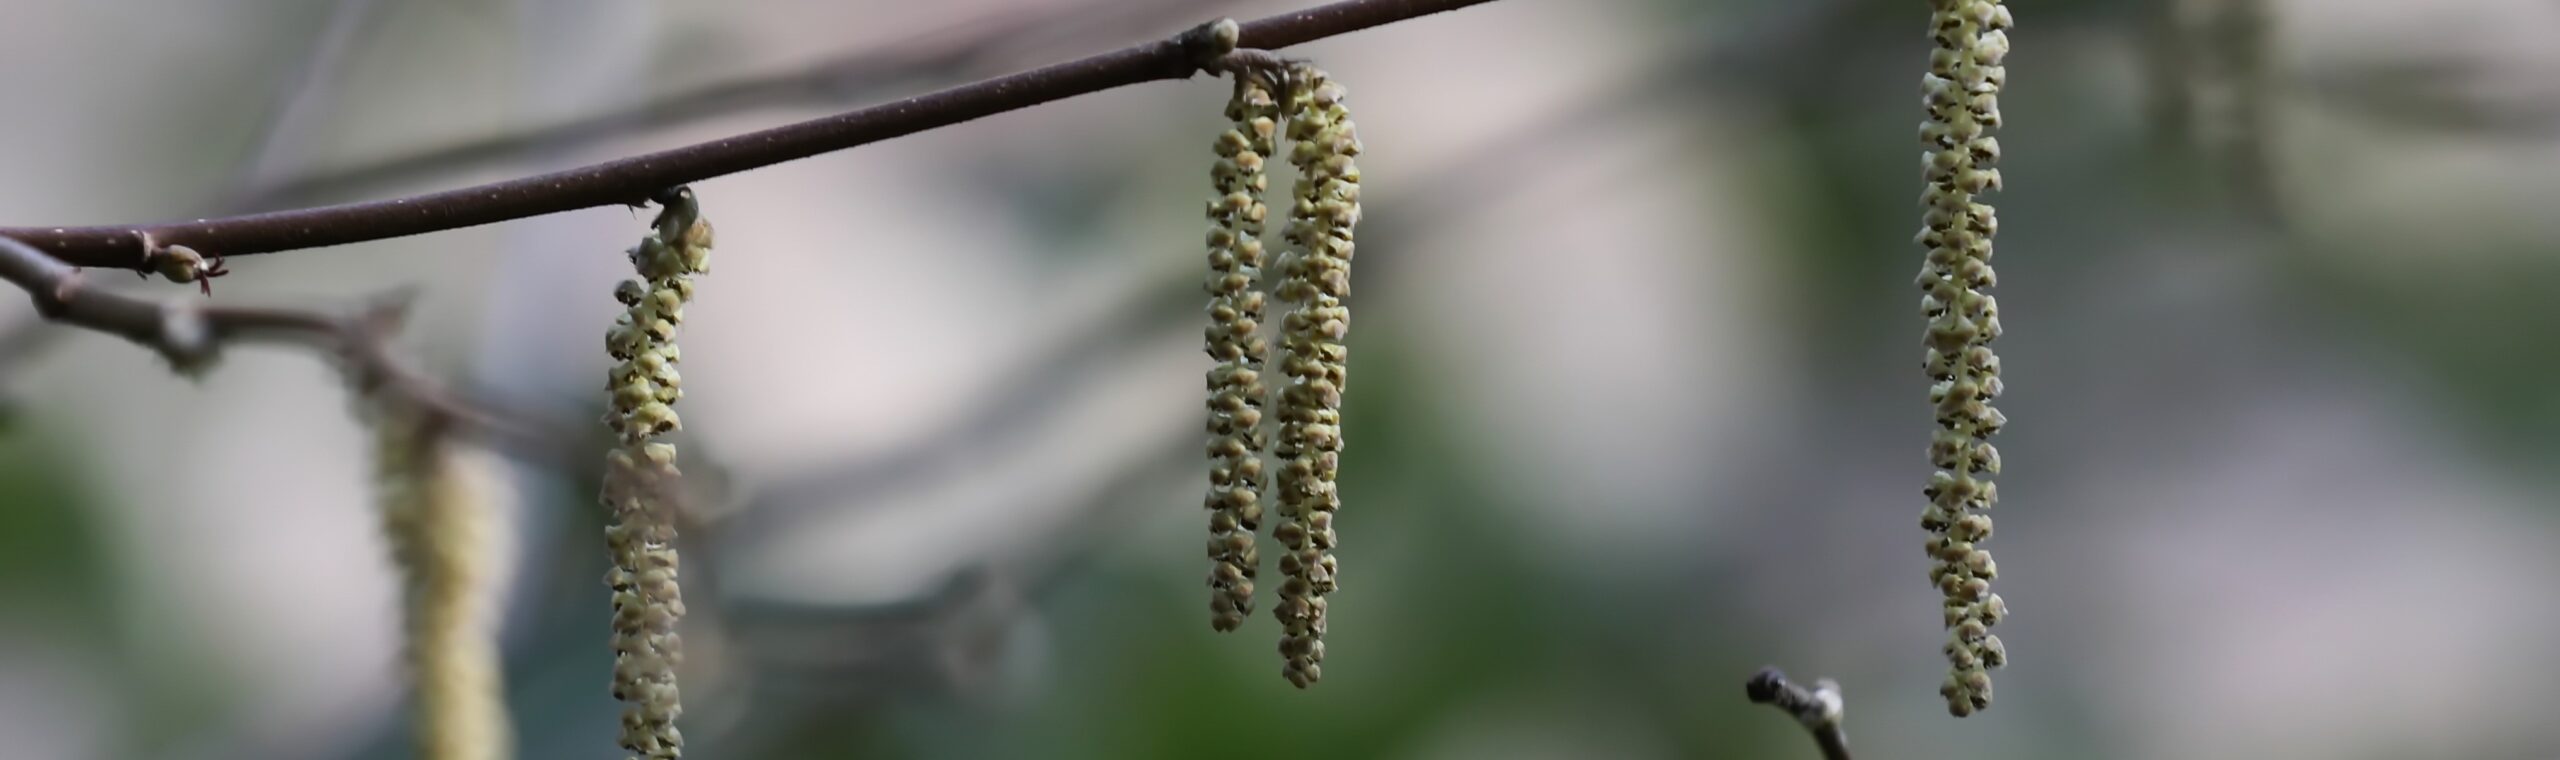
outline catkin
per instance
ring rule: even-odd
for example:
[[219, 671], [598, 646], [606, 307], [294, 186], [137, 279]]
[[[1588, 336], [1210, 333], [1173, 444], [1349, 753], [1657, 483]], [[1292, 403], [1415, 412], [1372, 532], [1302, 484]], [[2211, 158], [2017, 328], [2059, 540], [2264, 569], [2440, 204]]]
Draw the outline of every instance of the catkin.
[[406, 659], [414, 687], [415, 731], [419, 757], [425, 760], [502, 760], [508, 757], [513, 739], [504, 705], [502, 679], [491, 621], [482, 616], [490, 566], [487, 538], [490, 517], [484, 503], [471, 498], [451, 472], [440, 427], [424, 415], [382, 405], [375, 408], [375, 465], [382, 523], [403, 588]]
[[1219, 157], [1211, 172], [1217, 195], [1206, 205], [1211, 225], [1207, 238], [1209, 317], [1203, 344], [1217, 364], [1207, 374], [1209, 489], [1203, 504], [1211, 512], [1209, 543], [1212, 629], [1234, 631], [1253, 612], [1258, 556], [1254, 536], [1261, 520], [1263, 386], [1261, 379], [1268, 347], [1258, 332], [1265, 306], [1259, 283], [1265, 256], [1261, 239], [1268, 207], [1261, 201], [1267, 182], [1264, 164], [1273, 151], [1278, 111], [1272, 93], [1260, 75], [1239, 70], [1226, 115], [1233, 123], [1213, 144]]
[[602, 492], [610, 514], [606, 535], [613, 566], [606, 577], [613, 599], [614, 698], [627, 703], [621, 722], [621, 747], [650, 760], [681, 757], [684, 739], [675, 724], [682, 712], [676, 673], [682, 655], [677, 626], [685, 610], [679, 587], [674, 517], [667, 497], [678, 474], [674, 445], [653, 440], [681, 426], [672, 406], [682, 395], [674, 333], [694, 290], [689, 276], [708, 272], [707, 255], [713, 243], [712, 231], [690, 190], [680, 189], [667, 196], [649, 234], [628, 255], [642, 279], [620, 282], [614, 296], [628, 308], [608, 334], [608, 353], [618, 361], [609, 374], [610, 411], [605, 419], [617, 433], [617, 445], [608, 455]]
[[1940, 592], [1949, 637], [1942, 649], [1952, 667], [1940, 690], [1952, 715], [1963, 717], [1992, 705], [1990, 670], [2006, 664], [2006, 646], [1988, 630], [2006, 616], [2005, 602], [1988, 588], [1998, 568], [1983, 545], [1993, 534], [1988, 511], [1998, 498], [1990, 477], [2000, 471], [2000, 455], [1988, 440], [2006, 421], [1990, 403], [2003, 392], [1999, 358], [1988, 345], [2002, 333], [1995, 298], [1984, 291], [1997, 283], [1990, 262], [1997, 221], [1993, 207], [1977, 202], [1978, 195], [2001, 187], [1998, 141], [1986, 133], [2001, 126], [1997, 96], [2004, 82], [2010, 12], [1994, 0], [1933, 0], [1931, 68], [1922, 81], [1927, 118], [1922, 124], [1925, 223], [1914, 239], [1927, 249], [1926, 262], [1915, 281], [1923, 293], [1922, 310], [1927, 320], [1925, 368], [1936, 427], [1928, 452], [1934, 471], [1922, 492], [1931, 501], [1920, 522], [1930, 533], [1926, 548], [1932, 560], [1930, 578]]
[[1345, 337], [1350, 314], [1342, 299], [1348, 296], [1354, 228], [1359, 219], [1359, 171], [1353, 159], [1362, 151], [1341, 87], [1313, 66], [1298, 64], [1291, 68], [1285, 109], [1292, 164], [1299, 169], [1291, 212], [1283, 237], [1292, 247], [1279, 266], [1283, 279], [1275, 293], [1290, 309], [1282, 322], [1280, 367], [1287, 380], [1278, 391], [1278, 429], [1273, 454], [1281, 462], [1275, 485], [1280, 522], [1273, 532], [1286, 551], [1278, 562], [1284, 578], [1275, 611], [1283, 627], [1284, 678], [1302, 689], [1321, 679], [1327, 595], [1336, 588], [1335, 519], [1340, 503], [1336, 482], [1342, 439], [1340, 408], [1347, 381]]

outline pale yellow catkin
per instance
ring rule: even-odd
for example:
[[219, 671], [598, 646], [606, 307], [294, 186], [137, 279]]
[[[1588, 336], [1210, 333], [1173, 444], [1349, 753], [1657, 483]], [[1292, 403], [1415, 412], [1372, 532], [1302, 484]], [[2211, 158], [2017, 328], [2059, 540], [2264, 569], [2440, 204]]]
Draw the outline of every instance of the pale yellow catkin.
[[1997, 502], [1997, 487], [1988, 479], [2000, 471], [2000, 455], [1988, 439], [2005, 425], [2005, 417], [1990, 405], [2003, 391], [1999, 358], [1988, 345], [2002, 334], [1996, 299], [1985, 292], [1997, 283], [1991, 264], [1997, 215], [1978, 195], [2001, 188], [1999, 142], [1987, 133], [2001, 126], [1998, 96], [2004, 81], [2011, 13], [1995, 0], [1933, 0], [1931, 68], [1922, 81], [1927, 118], [1922, 124], [1925, 223], [1914, 239], [1929, 251], [1915, 283], [1923, 291], [1922, 310], [1928, 322], [1924, 368], [1932, 383], [1929, 393], [1937, 429], [1927, 450], [1935, 471], [1922, 492], [1931, 501], [1920, 522], [1931, 533], [1925, 549], [1932, 560], [1930, 579], [1940, 592], [1949, 637], [1942, 648], [1951, 669], [1940, 690], [1952, 715], [1964, 717], [1992, 705], [1991, 671], [2007, 662], [2006, 645], [1989, 630], [2006, 616], [2006, 603], [1989, 589], [1999, 570], [1984, 544], [1993, 534], [1988, 510]]
[[454, 470], [440, 427], [419, 414], [377, 407], [375, 456], [380, 515], [404, 596], [405, 659], [413, 685], [416, 743], [421, 760], [506, 760], [514, 739], [506, 711], [493, 621], [485, 617], [492, 562], [488, 505], [473, 496]]
[[655, 439], [681, 427], [673, 406], [682, 396], [675, 332], [693, 295], [692, 274], [706, 273], [713, 234], [690, 189], [669, 195], [650, 233], [628, 254], [641, 279], [620, 282], [614, 294], [627, 308], [607, 336], [608, 353], [617, 361], [609, 376], [610, 411], [605, 418], [617, 433], [617, 445], [608, 455], [602, 492], [611, 517], [606, 533], [613, 566], [605, 578], [612, 592], [613, 697], [627, 703], [621, 722], [621, 746], [643, 759], [656, 760], [681, 757], [684, 739], [676, 724], [682, 713], [676, 670], [683, 660], [678, 624], [686, 611], [679, 586], [675, 520], [669, 498], [678, 476], [675, 446]]
[[1321, 680], [1328, 595], [1337, 588], [1336, 532], [1334, 521], [1341, 504], [1336, 482], [1343, 443], [1341, 405], [1347, 386], [1347, 331], [1351, 314], [1343, 301], [1349, 294], [1355, 227], [1360, 217], [1359, 192], [1360, 173], [1354, 159], [1362, 149], [1346, 103], [1346, 91], [1313, 65], [1292, 66], [1284, 109], [1292, 163], [1298, 170], [1291, 213], [1283, 236], [1292, 247], [1279, 266], [1283, 278], [1275, 293], [1290, 309], [1282, 321], [1280, 369], [1286, 380], [1279, 389], [1274, 457], [1281, 461], [1274, 486], [1279, 519], [1273, 533], [1285, 550], [1278, 563], [1284, 577], [1275, 612], [1283, 627], [1284, 678], [1303, 689]]
[[1268, 210], [1262, 199], [1267, 183], [1265, 166], [1277, 138], [1278, 105], [1261, 75], [1239, 70], [1226, 115], [1232, 123], [1212, 145], [1218, 157], [1211, 173], [1216, 193], [1205, 210], [1212, 223], [1207, 236], [1209, 324], [1204, 335], [1205, 350], [1217, 363], [1207, 374], [1209, 489], [1203, 504], [1210, 511], [1209, 542], [1212, 629], [1223, 632], [1235, 630], [1253, 611], [1258, 558], [1254, 535], [1262, 518], [1264, 384], [1261, 379], [1269, 346], [1259, 333], [1266, 298], [1259, 286], [1265, 257], [1261, 238]]

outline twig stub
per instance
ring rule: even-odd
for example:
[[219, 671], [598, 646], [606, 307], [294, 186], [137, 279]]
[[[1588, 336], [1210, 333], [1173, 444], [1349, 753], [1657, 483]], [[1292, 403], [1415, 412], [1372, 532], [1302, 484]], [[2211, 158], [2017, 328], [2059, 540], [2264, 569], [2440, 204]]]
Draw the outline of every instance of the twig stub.
[[1810, 689], [1793, 682], [1781, 671], [1774, 667], [1764, 667], [1753, 675], [1745, 684], [1747, 698], [1754, 703], [1771, 705], [1789, 714], [1812, 735], [1826, 760], [1850, 760], [1842, 724], [1845, 708], [1839, 685], [1829, 678], [1817, 679]]

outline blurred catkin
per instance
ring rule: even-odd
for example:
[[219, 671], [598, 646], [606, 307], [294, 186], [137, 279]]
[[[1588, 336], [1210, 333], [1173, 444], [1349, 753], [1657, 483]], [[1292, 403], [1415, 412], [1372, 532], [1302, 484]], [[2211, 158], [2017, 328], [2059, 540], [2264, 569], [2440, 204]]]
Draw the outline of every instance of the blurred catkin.
[[1290, 68], [1285, 109], [1292, 164], [1298, 169], [1293, 204], [1283, 237], [1292, 247], [1279, 266], [1283, 278], [1275, 294], [1291, 308], [1282, 322], [1281, 370], [1288, 378], [1279, 390], [1274, 455], [1280, 462], [1275, 485], [1280, 519], [1273, 532], [1286, 551], [1278, 564], [1285, 577], [1274, 612], [1283, 625], [1284, 677], [1302, 689], [1320, 680], [1327, 595], [1336, 589], [1335, 516], [1340, 504], [1336, 478], [1343, 440], [1340, 408], [1347, 381], [1345, 340], [1350, 314], [1342, 299], [1348, 296], [1354, 228], [1359, 219], [1359, 170], [1354, 161], [1362, 148], [1345, 102], [1346, 91], [1315, 67], [1301, 63]]
[[1224, 113], [1233, 123], [1213, 144], [1218, 158], [1211, 171], [1216, 195], [1206, 206], [1211, 225], [1207, 237], [1209, 325], [1204, 336], [1205, 351], [1218, 363], [1207, 373], [1209, 488], [1203, 505], [1211, 512], [1209, 543], [1212, 628], [1221, 632], [1235, 630], [1253, 610], [1258, 557], [1254, 536], [1261, 520], [1263, 385], [1261, 379], [1268, 348], [1259, 331], [1266, 299], [1259, 286], [1265, 256], [1261, 239], [1268, 210], [1262, 199], [1267, 183], [1264, 165], [1273, 152], [1279, 106], [1259, 73], [1236, 71], [1234, 94]]
[[682, 712], [676, 676], [682, 653], [677, 627], [685, 609], [679, 587], [674, 515], [668, 498], [678, 476], [674, 445], [653, 440], [681, 426], [672, 406], [682, 395], [674, 333], [693, 294], [691, 275], [706, 272], [713, 234], [689, 188], [665, 195], [651, 232], [628, 254], [641, 279], [619, 283], [614, 296], [628, 308], [608, 333], [608, 352], [617, 361], [609, 377], [610, 411], [605, 419], [617, 433], [617, 446], [609, 452], [602, 492], [611, 517], [606, 533], [613, 566], [606, 576], [613, 603], [614, 697], [627, 703], [621, 723], [621, 746], [643, 759], [678, 758], [684, 741], [675, 724]]
[[491, 564], [487, 504], [471, 497], [448, 463], [442, 426], [423, 414], [378, 402], [373, 410], [377, 485], [384, 531], [401, 581], [405, 603], [405, 656], [413, 683], [418, 756], [424, 760], [505, 760], [514, 740], [504, 704], [502, 680], [492, 621], [483, 618]]
[[1943, 648], [1952, 670], [1940, 689], [1952, 714], [1962, 717], [1991, 706], [1992, 686], [1988, 671], [2006, 663], [2005, 646], [1988, 630], [2006, 615], [2004, 600], [1988, 590], [1998, 568], [1981, 544], [1992, 536], [1990, 510], [1998, 495], [1988, 477], [1999, 473], [1999, 453], [1988, 441], [2006, 421], [1990, 404], [2002, 391], [1999, 359], [1988, 345], [2002, 333], [1995, 298], [1983, 292], [1997, 283], [1990, 263], [1997, 222], [1993, 207], [1977, 202], [1977, 195], [2000, 188], [1999, 145], [1987, 132], [2001, 126], [1997, 97], [2004, 82], [2010, 12], [1995, 0], [1933, 0], [1932, 37], [1935, 43], [1923, 87], [1927, 118], [1919, 128], [1924, 147], [1924, 225], [1914, 239], [1929, 251], [1915, 284], [1923, 291], [1922, 310], [1927, 319], [1925, 368], [1937, 427], [1928, 450], [1935, 471], [1923, 491], [1931, 502], [1920, 521], [1929, 534], [1930, 578], [1941, 594], [1949, 637]]

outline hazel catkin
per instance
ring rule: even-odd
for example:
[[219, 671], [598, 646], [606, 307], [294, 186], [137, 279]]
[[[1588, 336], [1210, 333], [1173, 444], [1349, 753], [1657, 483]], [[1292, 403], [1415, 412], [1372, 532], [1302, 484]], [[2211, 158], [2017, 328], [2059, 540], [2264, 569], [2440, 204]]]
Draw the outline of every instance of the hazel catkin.
[[424, 760], [503, 760], [510, 757], [514, 738], [507, 714], [494, 623], [485, 614], [492, 563], [488, 504], [471, 497], [450, 461], [444, 423], [429, 412], [385, 398], [368, 399], [366, 410], [376, 429], [375, 463], [384, 532], [403, 588], [405, 657], [412, 684], [417, 754]]
[[1220, 632], [1236, 630], [1253, 611], [1258, 558], [1254, 535], [1262, 519], [1264, 368], [1269, 346], [1259, 333], [1266, 297], [1259, 287], [1265, 258], [1261, 237], [1267, 212], [1261, 199], [1267, 184], [1264, 166], [1277, 138], [1278, 107], [1268, 84], [1257, 73], [1238, 71], [1226, 115], [1232, 123], [1212, 145], [1218, 157], [1211, 174], [1216, 193], [1206, 207], [1211, 226], [1207, 237], [1209, 324], [1204, 334], [1205, 351], [1217, 363], [1207, 372], [1210, 484], [1203, 506], [1210, 511], [1211, 627]]
[[1921, 125], [1924, 214], [1915, 241], [1928, 251], [1916, 281], [1926, 322], [1924, 371], [1933, 383], [1929, 390], [1935, 428], [1927, 452], [1934, 471], [1922, 493], [1931, 501], [1920, 521], [1929, 533], [1930, 579], [1940, 592], [1949, 639], [1943, 647], [1952, 669], [1940, 688], [1951, 714], [1962, 717], [1991, 706], [1992, 688], [1988, 670], [2006, 663], [2006, 649], [1987, 629], [2006, 616], [2005, 602], [1988, 588], [1999, 571], [1988, 550], [1980, 546], [1994, 531], [1988, 511], [1997, 500], [1997, 488], [1987, 479], [2001, 470], [1999, 452], [1987, 439], [2005, 426], [2006, 417], [1990, 405], [2004, 390], [1999, 361], [1989, 346], [2002, 332], [1995, 298], [1984, 291], [1998, 282], [1990, 262], [1997, 221], [1992, 206], [1978, 202], [1978, 194], [2001, 189], [2000, 146], [1988, 133], [2002, 123], [1996, 100], [2004, 79], [2011, 13], [1996, 0], [1933, 0], [1931, 62], [1922, 87], [1927, 118]]
[[1283, 627], [1284, 678], [1303, 689], [1321, 679], [1327, 597], [1338, 585], [1335, 518], [1341, 504], [1336, 481], [1343, 440], [1340, 409], [1347, 382], [1348, 297], [1355, 227], [1360, 218], [1358, 157], [1362, 148], [1346, 103], [1346, 91], [1319, 69], [1303, 63], [1291, 67], [1284, 106], [1291, 163], [1299, 170], [1284, 238], [1291, 248], [1279, 265], [1282, 280], [1275, 293], [1290, 309], [1281, 322], [1281, 353], [1274, 457], [1282, 461], [1274, 486], [1280, 525], [1274, 530], [1285, 551], [1278, 564], [1285, 578], [1275, 612]]
[[680, 589], [674, 515], [667, 498], [677, 477], [675, 446], [655, 439], [682, 427], [673, 405], [682, 395], [674, 332], [693, 293], [690, 276], [707, 272], [711, 230], [690, 190], [681, 188], [661, 196], [662, 208], [650, 231], [628, 254], [640, 279], [617, 283], [614, 296], [627, 307], [607, 336], [608, 353], [619, 361], [608, 374], [609, 411], [605, 420], [617, 433], [617, 446], [608, 452], [602, 493], [611, 517], [605, 534], [613, 564], [606, 577], [612, 600], [613, 697], [627, 704], [621, 722], [621, 747], [646, 760], [679, 758], [684, 740], [676, 724], [683, 711], [675, 672], [683, 657], [677, 624], [686, 612]]

